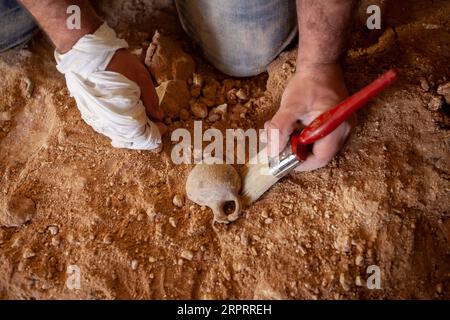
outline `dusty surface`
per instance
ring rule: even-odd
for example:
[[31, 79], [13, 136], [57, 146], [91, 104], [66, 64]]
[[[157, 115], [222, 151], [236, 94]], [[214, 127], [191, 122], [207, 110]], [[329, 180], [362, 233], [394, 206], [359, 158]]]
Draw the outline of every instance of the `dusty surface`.
[[[212, 214], [184, 198], [184, 181], [192, 167], [173, 165], [170, 159], [171, 144], [167, 141], [164, 151], [160, 154], [112, 149], [107, 139], [96, 134], [82, 121], [73, 100], [69, 98], [61, 75], [56, 72], [50, 43], [38, 36], [29, 48], [3, 55], [0, 59], [0, 223], [0, 299], [82, 298], [93, 299], [163, 298], [250, 298], [337, 299], [450, 298], [450, 165], [449, 106], [444, 97], [448, 90], [449, 75], [450, 53], [450, 3], [446, 1], [395, 1], [387, 16], [389, 26], [378, 43], [367, 48], [360, 47], [369, 36], [363, 29], [355, 30], [345, 69], [349, 87], [353, 92], [390, 67], [397, 66], [403, 75], [399, 82], [358, 114], [359, 123], [345, 149], [327, 168], [308, 174], [295, 174], [279, 183], [231, 226], [211, 226]], [[206, 128], [214, 121], [217, 128], [238, 127], [259, 127], [276, 111], [278, 98], [295, 64], [290, 53], [285, 55], [271, 67], [267, 90], [264, 94], [266, 76], [236, 82], [218, 74], [201, 62], [200, 55], [194, 54], [198, 71], [207, 81], [202, 91], [194, 83], [189, 85], [194, 96], [203, 95], [191, 105], [202, 118], [205, 106], [210, 109], [226, 101], [238, 103], [230, 106], [225, 115], [204, 120]], [[143, 58], [156, 27], [174, 40], [186, 39], [181, 33], [169, 1], [108, 1], [110, 20], [134, 46]], [[366, 267], [377, 264], [381, 270], [381, 290], [370, 290], [363, 286], [368, 278]], [[68, 266], [77, 265], [81, 272], [81, 288], [73, 291], [66, 286]], [[183, 120], [168, 120], [171, 129], [192, 126], [193, 116], [184, 108], [179, 115]], [[249, 105], [235, 96], [240, 87], [253, 99]], [[218, 84], [219, 97], [213, 102], [207, 98]], [[25, 77], [35, 84], [32, 92], [26, 88]]]

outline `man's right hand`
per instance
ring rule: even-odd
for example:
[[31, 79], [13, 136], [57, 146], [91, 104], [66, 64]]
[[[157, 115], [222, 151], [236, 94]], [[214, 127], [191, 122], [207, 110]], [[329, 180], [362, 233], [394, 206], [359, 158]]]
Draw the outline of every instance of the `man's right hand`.
[[162, 123], [164, 116], [164, 111], [160, 108], [158, 98], [150, 74], [146, 68], [135, 56], [125, 49], [122, 49], [117, 51], [107, 67], [107, 71], [119, 73], [138, 84], [141, 90], [141, 99], [146, 109], [147, 114], [152, 121], [154, 121], [159, 128], [161, 135], [163, 135], [167, 130], [166, 126]]

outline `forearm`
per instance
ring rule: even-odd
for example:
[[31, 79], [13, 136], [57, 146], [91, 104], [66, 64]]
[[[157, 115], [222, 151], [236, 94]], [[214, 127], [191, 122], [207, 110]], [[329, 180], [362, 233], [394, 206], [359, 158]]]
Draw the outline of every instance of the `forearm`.
[[300, 35], [298, 62], [302, 64], [330, 64], [338, 62], [345, 48], [350, 20], [355, 0], [297, 0], [297, 5]]
[[[20, 0], [23, 6], [34, 16], [38, 23], [50, 38], [59, 52], [68, 52], [78, 40], [85, 35], [94, 33], [98, 29], [101, 24], [101, 20], [97, 15], [88, 0], [43, 0], [39, 1], [33, 0]], [[71, 5], [76, 5], [80, 7], [81, 11], [81, 28], [71, 30], [67, 28], [67, 19], [69, 16], [66, 9]]]

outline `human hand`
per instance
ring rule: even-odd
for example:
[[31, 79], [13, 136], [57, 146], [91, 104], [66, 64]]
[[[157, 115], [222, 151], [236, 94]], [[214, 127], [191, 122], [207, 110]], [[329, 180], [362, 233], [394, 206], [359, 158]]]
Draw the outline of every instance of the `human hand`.
[[[272, 120], [265, 124], [268, 131], [268, 152], [270, 156], [277, 156], [277, 153], [281, 152], [287, 144], [292, 133], [302, 125], [307, 126], [316, 118], [323, 113], [343, 101], [348, 95], [340, 64], [301, 64], [297, 65], [297, 71], [285, 90], [282, 99], [280, 108]], [[349, 134], [351, 130], [350, 122], [346, 122], [341, 125], [331, 134], [315, 143], [312, 149], [312, 153], [308, 157], [296, 170], [299, 171], [311, 171], [326, 166], [340, 150]], [[271, 135], [269, 131], [278, 128], [279, 148], [276, 148], [276, 141], [272, 140], [278, 135]]]
[[122, 49], [117, 51], [111, 60], [106, 70], [122, 74], [124, 76], [130, 80], [134, 81], [141, 88], [141, 99], [146, 109], [147, 114], [151, 120], [155, 122], [159, 129], [162, 136], [167, 130], [166, 126], [162, 122], [164, 115], [164, 111], [160, 108], [158, 99], [152, 80], [148, 71], [146, 68], [135, 56], [125, 49]]

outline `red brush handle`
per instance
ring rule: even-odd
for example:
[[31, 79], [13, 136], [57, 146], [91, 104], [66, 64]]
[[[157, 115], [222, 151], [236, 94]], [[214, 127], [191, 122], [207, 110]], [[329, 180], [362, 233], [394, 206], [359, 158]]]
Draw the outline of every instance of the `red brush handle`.
[[317, 118], [307, 127], [303, 131], [294, 133], [291, 138], [292, 151], [297, 155], [298, 160], [305, 161], [308, 155], [308, 146], [323, 138], [331, 133], [344, 122], [354, 113], [392, 84], [397, 78], [397, 71], [393, 69], [383, 75], [372, 83], [338, 105], [324, 113]]

